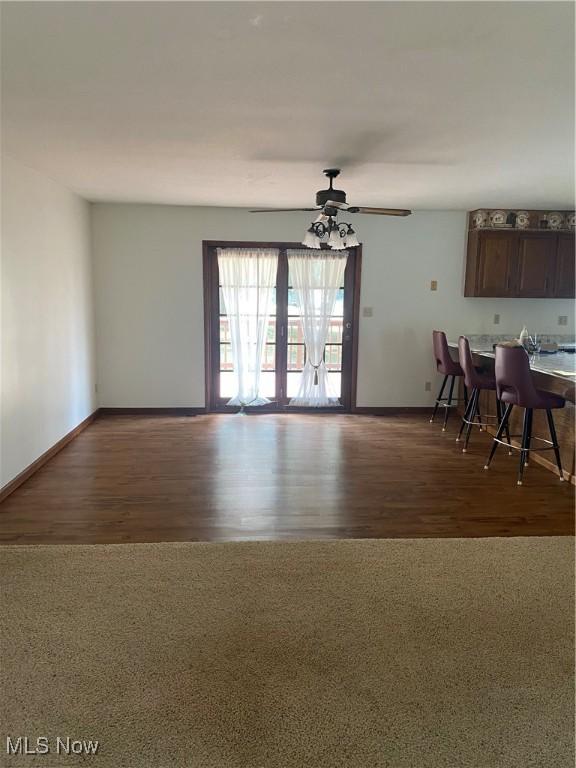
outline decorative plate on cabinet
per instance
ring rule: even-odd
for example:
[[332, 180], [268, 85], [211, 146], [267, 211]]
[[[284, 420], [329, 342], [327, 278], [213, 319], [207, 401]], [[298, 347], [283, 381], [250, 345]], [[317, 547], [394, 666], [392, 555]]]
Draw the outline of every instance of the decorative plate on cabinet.
[[572, 230], [576, 229], [576, 215], [575, 213], [571, 213], [567, 215], [566, 220], [566, 224], [568, 228]]
[[530, 223], [530, 214], [526, 211], [518, 211], [516, 215], [516, 227], [520, 229], [525, 229], [529, 227]]
[[547, 216], [548, 226], [550, 229], [557, 230], [562, 229], [564, 222], [564, 218], [562, 214], [558, 212], [550, 212]]
[[506, 225], [506, 218], [507, 220], [506, 212], [502, 210], [495, 210], [490, 213], [490, 225], [496, 227], [500, 227]]
[[486, 211], [480, 210], [475, 212], [472, 218], [472, 222], [475, 228], [482, 228], [486, 226], [487, 219], [488, 217]]

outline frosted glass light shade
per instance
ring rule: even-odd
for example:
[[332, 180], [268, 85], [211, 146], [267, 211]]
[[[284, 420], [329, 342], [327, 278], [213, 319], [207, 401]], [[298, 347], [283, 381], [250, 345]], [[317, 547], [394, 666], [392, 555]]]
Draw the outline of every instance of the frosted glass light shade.
[[313, 248], [317, 249], [320, 248], [320, 240], [311, 227], [306, 233], [304, 238], [302, 242], [303, 245], [309, 248]]
[[356, 234], [353, 229], [350, 229], [345, 238], [345, 242], [347, 247], [352, 247], [359, 246], [360, 244]]
[[343, 249], [344, 247], [341, 236], [339, 230], [336, 228], [331, 231], [328, 240], [328, 244], [331, 248], [336, 250]]

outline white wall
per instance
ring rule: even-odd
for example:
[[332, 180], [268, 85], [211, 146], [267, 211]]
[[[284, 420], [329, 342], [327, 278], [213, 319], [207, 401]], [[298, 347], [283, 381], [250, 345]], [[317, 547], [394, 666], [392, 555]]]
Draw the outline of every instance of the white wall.
[[95, 409], [93, 307], [90, 250], [90, 221], [89, 204], [68, 190], [9, 158], [3, 156], [2, 173], [1, 351], [1, 422], [0, 485], [6, 484], [79, 423]]
[[[116, 204], [92, 205], [93, 250], [96, 288], [97, 345], [99, 404], [110, 407], [204, 406], [202, 239], [297, 241], [310, 221], [306, 214], [252, 214], [242, 209]], [[574, 333], [574, 302], [569, 300], [467, 299], [462, 296], [466, 217], [461, 211], [423, 211], [404, 219], [364, 216], [354, 218], [363, 247], [361, 306], [373, 306], [373, 317], [360, 319], [358, 389], [358, 406], [414, 406], [430, 404], [432, 395], [424, 391], [425, 380], [436, 381], [431, 352], [431, 329], [444, 328], [452, 338], [461, 333], [519, 333], [525, 323], [531, 332]], [[569, 315], [569, 328], [556, 325], [559, 314]], [[438, 292], [429, 291], [431, 279], [438, 280]], [[496, 312], [501, 314], [500, 326], [491, 323]]]

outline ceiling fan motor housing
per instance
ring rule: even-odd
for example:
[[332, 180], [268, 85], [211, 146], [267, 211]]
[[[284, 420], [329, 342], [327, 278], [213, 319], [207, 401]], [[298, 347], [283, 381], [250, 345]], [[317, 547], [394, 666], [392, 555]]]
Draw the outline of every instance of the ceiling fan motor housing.
[[316, 204], [319, 206], [324, 206], [326, 202], [330, 200], [341, 203], [346, 203], [346, 194], [343, 190], [331, 189], [327, 189], [325, 190], [321, 190], [316, 193]]

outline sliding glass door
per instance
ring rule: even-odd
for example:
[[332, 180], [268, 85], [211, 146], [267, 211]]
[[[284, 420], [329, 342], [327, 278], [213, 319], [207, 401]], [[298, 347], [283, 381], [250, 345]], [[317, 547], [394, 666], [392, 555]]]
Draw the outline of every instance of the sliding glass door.
[[[300, 244], [225, 242], [204, 242], [204, 279], [206, 366], [206, 400], [209, 410], [234, 411], [238, 408], [227, 404], [237, 393], [237, 373], [234, 362], [233, 341], [218, 262], [218, 249], [246, 249], [268, 251], [277, 249], [278, 257], [275, 284], [273, 288], [260, 371], [259, 395], [271, 402], [252, 408], [248, 404], [246, 410], [265, 411], [320, 410], [308, 404], [312, 401], [299, 397], [304, 375], [315, 376], [315, 383], [324, 376], [330, 399], [322, 404], [322, 410], [349, 411], [355, 402], [358, 303], [361, 253], [359, 247], [346, 250], [345, 269], [332, 274], [332, 287], [328, 302], [323, 302], [319, 311], [317, 297], [323, 278], [306, 297], [313, 310], [302, 309], [302, 277], [294, 274], [294, 257], [300, 254], [314, 258], [315, 251], [306, 252]], [[310, 358], [309, 349], [316, 350], [318, 361]], [[326, 256], [334, 262], [336, 252], [326, 251]], [[323, 316], [321, 322], [317, 317], [310, 319], [306, 312]], [[319, 333], [314, 339], [317, 345], [311, 345], [310, 337]], [[325, 255], [323, 250], [317, 257], [321, 258]]]

